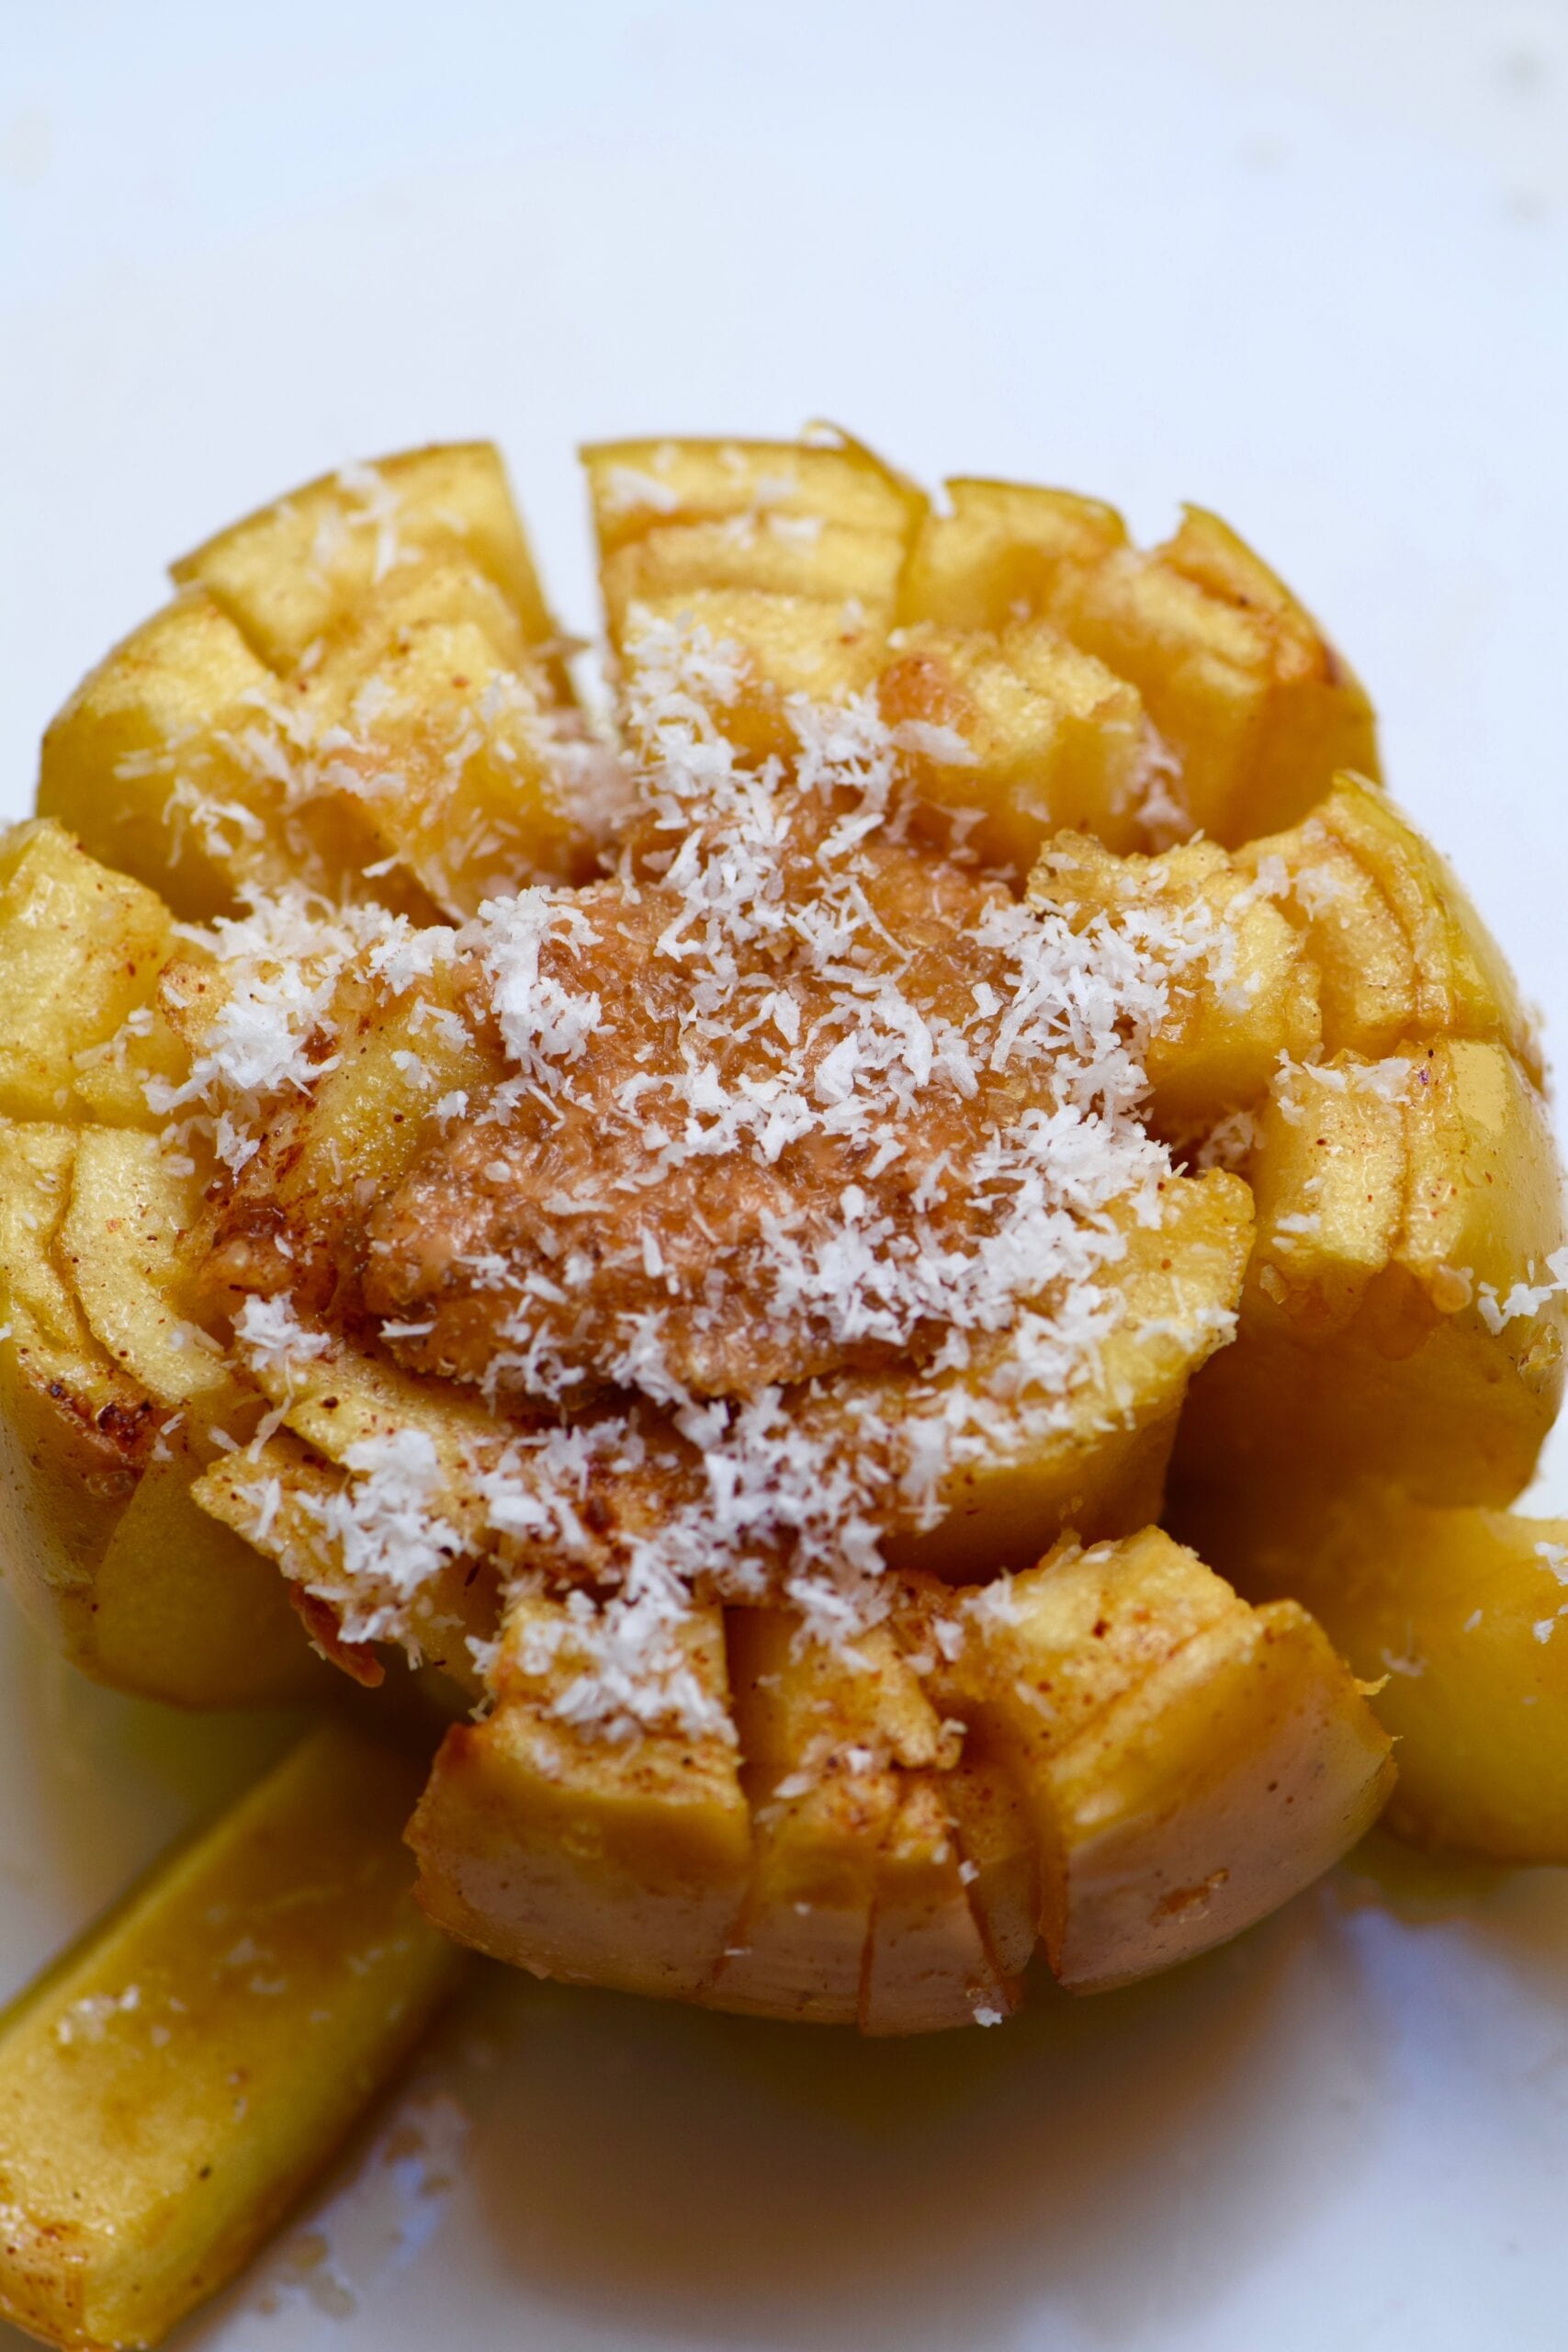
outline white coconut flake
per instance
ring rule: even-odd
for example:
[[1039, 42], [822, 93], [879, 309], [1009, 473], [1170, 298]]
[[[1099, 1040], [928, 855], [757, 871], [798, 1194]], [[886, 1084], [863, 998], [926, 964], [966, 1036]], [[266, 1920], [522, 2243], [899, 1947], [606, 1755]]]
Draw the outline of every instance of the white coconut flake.
[[330, 1353], [333, 1343], [328, 1332], [306, 1329], [301, 1324], [292, 1299], [285, 1294], [247, 1296], [233, 1317], [234, 1337], [245, 1360], [255, 1372], [290, 1374], [304, 1364]]
[[324, 1499], [300, 1498], [320, 1520], [324, 1536], [335, 1554], [334, 1573], [311, 1587], [338, 1608], [343, 1637], [353, 1644], [397, 1640], [411, 1645], [410, 1606], [463, 1549], [462, 1538], [435, 1508], [445, 1482], [434, 1442], [425, 1431], [407, 1428], [354, 1442], [344, 1457], [351, 1479], [344, 1491]]
[[973, 766], [978, 763], [976, 750], [959, 731], [949, 726], [914, 719], [904, 720], [892, 729], [892, 741], [897, 749], [942, 766]]

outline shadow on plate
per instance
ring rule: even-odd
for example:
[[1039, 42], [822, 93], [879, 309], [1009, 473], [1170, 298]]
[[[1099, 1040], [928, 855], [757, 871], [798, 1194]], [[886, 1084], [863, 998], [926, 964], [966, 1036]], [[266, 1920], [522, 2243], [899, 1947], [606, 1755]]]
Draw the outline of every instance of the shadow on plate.
[[[847, 2032], [770, 2026], [558, 1988], [488, 1984], [478, 2006], [514, 2047], [499, 2097], [482, 2099], [470, 2161], [472, 2183], [519, 2289], [638, 2342], [919, 2348], [1009, 2340], [1009, 2314], [1038, 2316], [1043, 2294], [1092, 2338], [1113, 2343], [1160, 2314], [1197, 2310], [1264, 2245], [1279, 2209], [1341, 2191], [1360, 2163], [1361, 2114], [1379, 2097], [1380, 2052], [1344, 1974], [1349, 1962], [1325, 1903], [1310, 1898], [1245, 1941], [1154, 1984], [1077, 2002], [1037, 1981], [1023, 2016], [1004, 2029], [896, 2043], [863, 2043]], [[1320, 2066], [1326, 2035], [1341, 2081], [1325, 2103]]]

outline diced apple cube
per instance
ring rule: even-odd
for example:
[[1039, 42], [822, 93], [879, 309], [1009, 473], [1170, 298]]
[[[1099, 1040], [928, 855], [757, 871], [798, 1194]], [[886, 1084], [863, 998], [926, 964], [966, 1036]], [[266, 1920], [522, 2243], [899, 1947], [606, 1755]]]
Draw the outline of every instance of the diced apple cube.
[[1285, 1076], [1262, 1120], [1247, 1171], [1258, 1199], [1259, 1238], [1241, 1301], [1238, 1341], [1196, 1380], [1182, 1427], [1179, 1461], [1201, 1483], [1224, 1475], [1272, 1481], [1326, 1461], [1342, 1479], [1376, 1475], [1402, 1481], [1424, 1503], [1506, 1503], [1526, 1485], [1560, 1398], [1563, 1375], [1563, 1299], [1550, 1263], [1564, 1247], [1563, 1211], [1549, 1122], [1540, 1095], [1512, 1057], [1496, 1044], [1452, 1037], [1375, 1065], [1350, 1056]]
[[[60, 824], [46, 820], [19, 825], [0, 840], [0, 1114], [12, 1118], [49, 1121], [82, 1114], [82, 1090], [96, 1065], [107, 1058], [127, 1016], [150, 1003], [158, 972], [174, 946], [169, 910], [152, 892], [86, 854]], [[139, 1107], [141, 1121], [150, 1117], [144, 1098]]]
[[313, 646], [360, 613], [388, 581], [431, 560], [457, 563], [491, 582], [510, 606], [529, 643], [543, 644], [556, 636], [498, 453], [489, 442], [432, 447], [321, 477], [218, 534], [170, 568], [177, 583], [201, 586], [233, 620], [271, 672], [297, 672]]
[[971, 1611], [972, 1648], [953, 1670], [962, 1703], [1007, 1758], [1033, 1815], [1042, 1851], [1043, 1927], [1048, 1958], [1060, 1981], [1079, 1991], [1122, 1984], [1207, 1949], [1268, 1913], [1343, 1852], [1375, 1817], [1392, 1780], [1387, 1743], [1316, 1625], [1288, 1602], [1255, 1613], [1195, 1557], [1153, 1529], [1123, 1544], [1084, 1552], [1072, 1543]]
[[[655, 1727], [619, 1740], [577, 1727], [556, 1709], [584, 1667], [564, 1603], [525, 1597], [514, 1602], [502, 1633], [496, 1712], [481, 1724], [455, 1726], [446, 1736], [409, 1834], [422, 1864], [419, 1896], [428, 1916], [457, 1939], [538, 1973], [670, 1996], [694, 1996], [717, 1965], [739, 1909], [750, 1854], [750, 1826], [733, 1746], [716, 1733]], [[717, 1609], [694, 1611], [681, 1636], [690, 1670], [716, 1703], [727, 1704], [723, 1631]]]
[[942, 811], [976, 820], [961, 829], [966, 846], [1022, 880], [1044, 841], [1064, 827], [1079, 827], [1115, 847], [1130, 847], [1141, 837], [1138, 810], [1147, 747], [1142, 708], [1136, 692], [1043, 623], [1013, 625], [998, 638], [918, 627], [899, 633], [877, 685], [879, 705], [919, 794]]

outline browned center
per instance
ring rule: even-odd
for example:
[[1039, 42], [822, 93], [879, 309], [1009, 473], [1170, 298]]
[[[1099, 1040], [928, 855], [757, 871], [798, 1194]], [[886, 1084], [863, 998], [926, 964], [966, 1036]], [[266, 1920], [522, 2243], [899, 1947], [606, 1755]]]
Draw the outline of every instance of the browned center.
[[[780, 1256], [811, 1261], [852, 1223], [878, 1253], [963, 1245], [1000, 1210], [976, 1196], [968, 1174], [976, 1152], [1041, 1100], [1039, 1072], [1028, 1079], [981, 1074], [968, 1096], [939, 1075], [919, 1089], [910, 1112], [833, 1132], [834, 1078], [824, 1067], [846, 1035], [846, 1009], [874, 1002], [895, 978], [902, 999], [928, 1020], [962, 1025], [975, 1017], [976, 987], [1006, 992], [1005, 957], [975, 943], [991, 891], [945, 861], [880, 838], [853, 854], [863, 912], [841, 963], [825, 974], [787, 933], [751, 952], [738, 1000], [694, 1047], [692, 973], [659, 939], [682, 912], [682, 901], [656, 884], [633, 893], [617, 882], [579, 893], [573, 902], [592, 930], [592, 944], [546, 948], [540, 967], [564, 987], [599, 999], [602, 1017], [567, 1084], [549, 1094], [513, 1087], [432, 1141], [397, 1190], [370, 1217], [366, 1302], [382, 1317], [431, 1329], [395, 1341], [406, 1363], [478, 1381], [500, 1357], [553, 1363], [565, 1396], [627, 1377], [627, 1353], [654, 1347], [671, 1379], [704, 1395], [744, 1393], [908, 1353], [879, 1336], [840, 1329], [820, 1307], [781, 1286]], [[793, 1058], [795, 1126], [763, 1120], [737, 1144], [675, 1078], [698, 1061], [728, 1098], [774, 1085]], [[821, 903], [821, 872], [786, 871], [786, 899], [798, 879], [801, 903]], [[491, 1022], [489, 984], [477, 968], [470, 989], [470, 1018]]]

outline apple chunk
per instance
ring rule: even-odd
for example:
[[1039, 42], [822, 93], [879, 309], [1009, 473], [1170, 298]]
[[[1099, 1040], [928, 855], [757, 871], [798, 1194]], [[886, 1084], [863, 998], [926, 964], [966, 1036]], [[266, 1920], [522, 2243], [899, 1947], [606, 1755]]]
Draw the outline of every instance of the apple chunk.
[[1148, 552], [1133, 548], [1119, 515], [1097, 502], [1021, 485], [964, 481], [949, 483], [952, 514], [927, 518], [902, 584], [899, 619], [992, 629], [1021, 616], [1042, 617], [1137, 690], [1172, 763], [1169, 798], [1189, 827], [1232, 844], [1295, 822], [1320, 797], [1340, 767], [1377, 775], [1375, 725], [1364, 690], [1294, 595], [1231, 529], [1212, 514], [1190, 506], [1172, 538]]
[[1300, 922], [1318, 973], [1325, 1053], [1348, 1050], [1372, 1059], [1397, 1052], [1404, 1040], [1448, 1035], [1495, 1040], [1507, 1046], [1538, 1084], [1541, 1075], [1540, 1045], [1506, 961], [1453, 871], [1382, 791], [1353, 775], [1341, 775], [1327, 797], [1293, 830], [1251, 842], [1236, 854], [1235, 867], [1268, 888]]
[[1042, 1854], [1042, 1927], [1048, 1960], [1064, 1985], [1083, 1992], [1126, 1983], [1211, 1948], [1267, 1914], [1325, 1871], [1376, 1818], [1393, 1778], [1388, 1741], [1316, 1624], [1292, 1602], [1253, 1611], [1195, 1556], [1154, 1529], [1123, 1543], [1083, 1551], [1071, 1543], [969, 1608], [970, 1643], [953, 1668], [953, 1702], [1007, 1761], [1033, 1817]]
[[[419, 1895], [427, 1915], [456, 1937], [534, 1973], [669, 1996], [692, 1996], [716, 1967], [742, 1894], [750, 1844], [733, 1746], [716, 1730], [694, 1732], [677, 1721], [618, 1739], [573, 1724], [561, 1703], [586, 1667], [576, 1622], [563, 1602], [521, 1597], [502, 1627], [494, 1714], [448, 1732], [409, 1835], [422, 1863]], [[681, 1636], [689, 1673], [716, 1707], [726, 1704], [724, 1645], [718, 1610], [695, 1611]]]
[[737, 1730], [753, 1823], [753, 1852], [744, 1907], [703, 1996], [712, 2007], [829, 2023], [852, 2023], [857, 2018], [882, 1846], [899, 1804], [896, 1758], [931, 1759], [941, 1744], [937, 1720], [910, 1670], [881, 1631], [842, 1656], [834, 1645], [807, 1637], [792, 1611], [734, 1609], [727, 1623]]
[[[84, 1144], [102, 1146], [112, 1163], [124, 1145], [135, 1163], [147, 1138], [132, 1134], [28, 1125], [0, 1129], [0, 1499], [5, 1573], [20, 1604], [76, 1668], [112, 1687], [190, 1708], [282, 1703], [311, 1695], [320, 1677], [272, 1565], [199, 1511], [189, 1490], [201, 1461], [190, 1451], [191, 1416], [165, 1415], [94, 1331], [76, 1289], [64, 1243], [75, 1198], [73, 1177]], [[98, 1231], [104, 1284], [87, 1279], [107, 1329], [128, 1333], [127, 1356], [150, 1343], [156, 1360], [178, 1367], [184, 1359], [165, 1353], [167, 1306], [144, 1283], [136, 1233]]]
[[1376, 1686], [1371, 1707], [1398, 1745], [1400, 1777], [1388, 1815], [1390, 1826], [1422, 1841], [1516, 1864], [1568, 1863], [1568, 1523], [1483, 1509], [1422, 1509], [1391, 1487], [1367, 1482], [1323, 1491], [1247, 1490], [1234, 1483], [1222, 1489], [1185, 1491], [1178, 1499], [1177, 1520], [1251, 1597], [1288, 1596], [1312, 1609], [1357, 1672]]
[[131, 1124], [151, 1125], [152, 1115], [139, 1088], [113, 1089], [109, 1069], [122, 1026], [131, 1014], [144, 1012], [147, 1031], [154, 1025], [148, 1007], [159, 970], [173, 950], [170, 911], [152, 891], [87, 855], [63, 827], [47, 819], [20, 825], [0, 839], [0, 1114], [25, 1120], [122, 1116]]
[[989, 1937], [987, 1913], [971, 1894], [981, 1871], [965, 1847], [965, 1827], [976, 1830], [1001, 1911], [1006, 1830], [987, 1791], [967, 1775], [962, 1799], [954, 1793], [957, 1725], [941, 1721], [887, 1626], [863, 1633], [842, 1650], [809, 1635], [792, 1611], [737, 1608], [727, 1618], [736, 1721], [753, 1823], [753, 1858], [744, 1908], [719, 1965], [700, 1996], [711, 2006], [822, 2023], [856, 2023], [869, 2035], [939, 2030], [1006, 2016], [1017, 2003], [1016, 1978]]
[[1448, 1037], [1373, 1065], [1349, 1055], [1283, 1075], [1262, 1114], [1246, 1171], [1257, 1200], [1258, 1238], [1241, 1295], [1237, 1340], [1195, 1379], [1178, 1440], [1178, 1469], [1200, 1482], [1294, 1480], [1329, 1464], [1337, 1480], [1385, 1476], [1429, 1505], [1506, 1504], [1526, 1486], [1562, 1396], [1564, 1303], [1554, 1272], [1565, 1241], [1559, 1175], [1546, 1105], [1523, 1069], [1499, 1044]]

